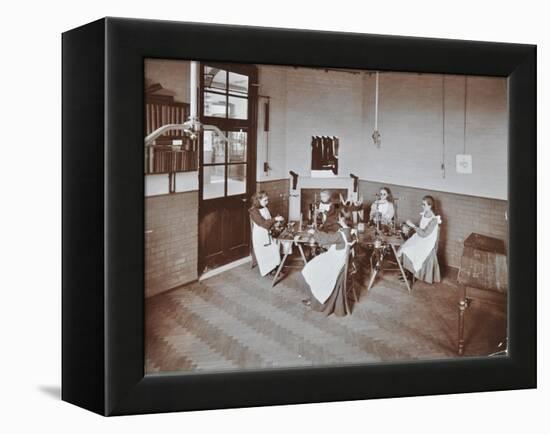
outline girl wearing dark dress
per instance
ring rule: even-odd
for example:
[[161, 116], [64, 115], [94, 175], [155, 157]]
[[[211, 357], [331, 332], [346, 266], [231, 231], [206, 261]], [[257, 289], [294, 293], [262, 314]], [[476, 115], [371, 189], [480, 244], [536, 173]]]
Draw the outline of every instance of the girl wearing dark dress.
[[350, 212], [342, 210], [338, 218], [339, 229], [335, 232], [328, 233], [319, 231], [312, 231], [312, 235], [317, 243], [321, 246], [327, 248], [327, 251], [318, 255], [308, 262], [302, 271], [304, 277], [310, 289], [310, 299], [305, 300], [305, 304], [310, 305], [312, 309], [323, 313], [328, 316], [333, 313], [337, 316], [343, 316], [349, 314], [345, 290], [345, 264], [350, 250], [346, 247], [354, 241], [351, 231], [352, 216]]
[[372, 203], [370, 213], [370, 220], [375, 222], [378, 220], [381, 224], [386, 225], [390, 225], [393, 218], [395, 214], [395, 209], [391, 192], [388, 187], [382, 187], [377, 195], [378, 199]]
[[319, 229], [324, 232], [337, 232], [340, 228], [338, 220], [341, 212], [355, 212], [362, 211], [363, 207], [363, 199], [361, 198], [355, 201], [350, 199], [344, 200], [340, 193], [340, 203], [332, 202], [331, 199], [332, 193], [328, 190], [322, 190], [320, 193], [320, 202], [315, 210], [316, 216], [320, 216], [321, 222]]
[[442, 221], [439, 215], [436, 215], [435, 202], [432, 196], [424, 196], [422, 202], [422, 211], [420, 214], [420, 221], [418, 225], [407, 219], [406, 225], [416, 232], [400, 247], [397, 253], [399, 258], [402, 258], [403, 266], [407, 271], [417, 279], [422, 280], [428, 283], [441, 282], [440, 271], [437, 256], [437, 250], [439, 234], [439, 226]]
[[260, 191], [255, 193], [252, 199], [252, 206], [249, 211], [252, 233], [252, 243], [254, 252], [261, 276], [265, 276], [277, 268], [281, 261], [279, 242], [271, 237], [270, 231], [280, 216], [272, 218], [269, 210], [267, 206], [269, 201], [266, 191]]

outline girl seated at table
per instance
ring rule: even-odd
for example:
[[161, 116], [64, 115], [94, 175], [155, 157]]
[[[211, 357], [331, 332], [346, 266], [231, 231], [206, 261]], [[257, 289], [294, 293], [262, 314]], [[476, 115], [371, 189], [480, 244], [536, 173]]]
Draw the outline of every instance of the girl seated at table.
[[320, 193], [320, 203], [316, 206], [315, 211], [314, 221], [317, 221], [318, 217], [320, 221], [320, 230], [327, 232], [334, 232], [339, 229], [338, 220], [339, 209], [339, 205], [331, 201], [331, 192], [328, 190], [322, 190]]
[[362, 210], [363, 202], [362, 197], [354, 202], [350, 199], [344, 200], [342, 195], [340, 193], [340, 203], [334, 202], [331, 201], [331, 192], [328, 190], [322, 190], [320, 193], [320, 201], [316, 209], [316, 216], [320, 216], [320, 225], [319, 229], [325, 232], [335, 232], [339, 230], [340, 226], [338, 222], [339, 215], [342, 210], [353, 212]]
[[379, 219], [380, 223], [385, 225], [389, 225], [394, 217], [395, 211], [393, 200], [390, 189], [386, 187], [382, 187], [379, 192], [378, 197], [376, 201], [372, 203], [370, 213], [370, 220], [376, 222], [376, 219]]
[[302, 273], [310, 289], [311, 296], [308, 300], [303, 300], [304, 304], [309, 305], [315, 310], [323, 313], [328, 316], [333, 313], [337, 316], [343, 316], [348, 314], [345, 290], [345, 263], [349, 252], [346, 246], [352, 243], [352, 216], [349, 211], [341, 210], [338, 216], [339, 229], [335, 232], [329, 233], [311, 230], [310, 232], [318, 244], [329, 250], [316, 256], [306, 264]]
[[420, 222], [418, 226], [414, 224], [411, 220], [407, 220], [406, 225], [416, 232], [400, 247], [397, 253], [398, 257], [402, 257], [403, 265], [408, 272], [408, 274], [428, 283], [440, 282], [440, 271], [437, 256], [437, 250], [439, 231], [439, 226], [441, 222], [440, 216], [435, 214], [435, 202], [432, 196], [424, 196], [422, 200], [422, 209]]
[[267, 206], [269, 201], [266, 191], [259, 191], [252, 196], [252, 206], [249, 210], [250, 220], [251, 218], [252, 241], [253, 251], [256, 258], [261, 276], [274, 272], [281, 262], [280, 249], [278, 240], [272, 238], [270, 232], [271, 228], [275, 225], [276, 219], [280, 217], [272, 218], [269, 210]]

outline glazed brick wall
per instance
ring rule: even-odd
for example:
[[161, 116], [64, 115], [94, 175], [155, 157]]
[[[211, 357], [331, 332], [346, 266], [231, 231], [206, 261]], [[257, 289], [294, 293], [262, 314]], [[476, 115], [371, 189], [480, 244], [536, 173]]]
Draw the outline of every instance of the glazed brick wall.
[[281, 145], [286, 148], [287, 174], [291, 169], [303, 177], [311, 177], [311, 135], [319, 135], [338, 136], [340, 140], [339, 155], [339, 176], [347, 177], [351, 173], [358, 173], [359, 163], [357, 150], [363, 146], [363, 125], [365, 121], [362, 108], [363, 96], [363, 80], [362, 75], [303, 68], [287, 68], [285, 108], [286, 122], [285, 142]]
[[[430, 190], [507, 200], [507, 163], [508, 119], [506, 78], [499, 77], [467, 77], [446, 75], [444, 84], [442, 75], [425, 74], [385, 73], [380, 75], [380, 98], [379, 127], [382, 138], [380, 149], [374, 146], [370, 137], [374, 128], [374, 103], [375, 76], [366, 76], [364, 90], [366, 107], [364, 127], [369, 135], [365, 137], [364, 145], [355, 154], [361, 164], [356, 173], [360, 178], [398, 185], [406, 185]], [[456, 173], [456, 154], [472, 154], [473, 172], [467, 175]], [[464, 114], [465, 92], [467, 97], [466, 104], [466, 137], [464, 133]], [[443, 117], [443, 102], [445, 107], [445, 116]], [[443, 83], [446, 89], [443, 95]], [[444, 163], [445, 171], [441, 170]]]
[[369, 209], [375, 195], [383, 185], [389, 187], [394, 197], [399, 198], [397, 205], [398, 221], [402, 222], [410, 219], [417, 223], [419, 218], [421, 200], [424, 195], [432, 195], [436, 202], [437, 214], [441, 215], [442, 221], [438, 256], [441, 264], [449, 266], [459, 268], [463, 249], [463, 241], [473, 232], [504, 240], [507, 245], [508, 233], [508, 223], [506, 217], [508, 205], [507, 201], [436, 191], [368, 181], [360, 180], [359, 187], [359, 193], [363, 198]]
[[264, 190], [266, 191], [269, 197], [269, 207], [270, 211], [274, 216], [278, 214], [282, 215], [288, 221], [288, 213], [289, 205], [288, 198], [290, 186], [290, 179], [280, 179], [278, 180], [273, 180], [261, 182], [257, 182], [257, 191]]
[[[272, 66], [262, 66], [260, 70], [260, 94], [271, 96], [271, 131], [269, 137], [269, 161], [275, 170], [268, 175], [283, 179], [291, 169], [303, 177], [311, 175], [311, 135], [336, 135], [340, 137], [339, 177], [353, 173], [361, 178], [399, 185], [408, 185], [426, 189], [507, 200], [507, 137], [508, 133], [507, 80], [501, 77], [470, 77], [435, 74], [397, 73], [384, 72], [380, 76], [380, 91], [378, 125], [382, 138], [381, 147], [374, 146], [371, 136], [374, 128], [375, 75], [367, 72], [356, 74], [315, 69]], [[471, 154], [473, 159], [473, 172], [467, 176], [456, 172], [456, 154]], [[258, 175], [264, 177], [261, 166], [265, 158], [263, 125], [260, 121], [258, 133]]]
[[148, 197], [145, 200], [145, 296], [151, 296], [198, 279], [197, 271], [198, 251], [198, 191]]

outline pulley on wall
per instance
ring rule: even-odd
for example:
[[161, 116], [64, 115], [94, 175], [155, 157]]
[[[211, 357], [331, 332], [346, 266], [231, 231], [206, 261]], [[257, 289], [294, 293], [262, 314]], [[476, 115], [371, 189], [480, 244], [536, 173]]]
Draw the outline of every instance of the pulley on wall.
[[441, 166], [440, 166], [442, 174], [442, 178], [445, 179], [446, 177], [446, 154], [445, 131], [445, 124], [446, 120], [445, 103], [445, 94], [446, 90], [445, 75], [442, 75], [442, 143], [441, 162]]
[[468, 76], [465, 76], [464, 81], [464, 102], [463, 125], [463, 150], [462, 154], [456, 154], [456, 172], [460, 174], [472, 174], [473, 168], [472, 154], [467, 154], [467, 148], [466, 150], [467, 140], [467, 126], [468, 102]]
[[380, 133], [378, 129], [378, 119], [379, 97], [379, 73], [377, 70], [375, 77], [375, 115], [374, 130], [372, 136], [373, 142], [376, 147], [380, 148], [381, 144], [381, 137]]

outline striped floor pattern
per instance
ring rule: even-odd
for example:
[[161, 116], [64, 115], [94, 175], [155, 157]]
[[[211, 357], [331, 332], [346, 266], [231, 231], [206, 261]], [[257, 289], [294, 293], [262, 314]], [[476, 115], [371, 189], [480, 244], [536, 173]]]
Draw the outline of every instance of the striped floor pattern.
[[[201, 282], [195, 283], [146, 299], [146, 352], [145, 369], [147, 373], [186, 371], [223, 371], [227, 370], [350, 364], [456, 357], [458, 287], [451, 278], [433, 286], [417, 281], [410, 295], [393, 273], [386, 272], [368, 293], [362, 288], [359, 301], [353, 308], [353, 314], [344, 318], [326, 317], [300, 303], [307, 293], [304, 280], [299, 272], [293, 271], [272, 289], [270, 279], [260, 277], [257, 269], [252, 269], [246, 264]], [[487, 300], [473, 300], [467, 312], [466, 333], [466, 356], [482, 356], [497, 351], [497, 346], [506, 334], [506, 309], [503, 303]]]

